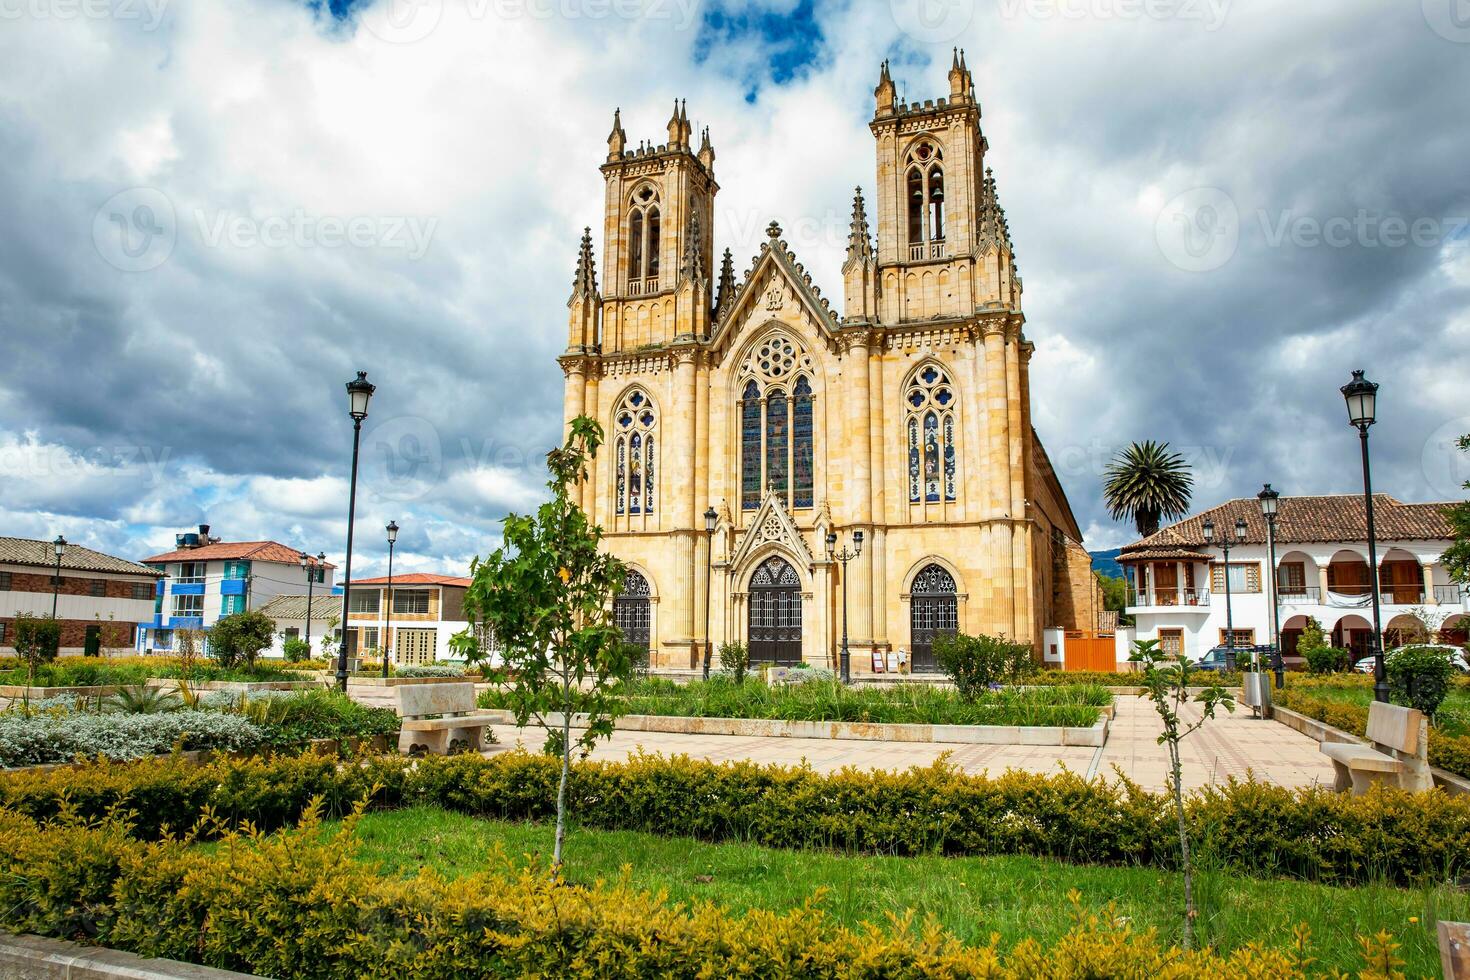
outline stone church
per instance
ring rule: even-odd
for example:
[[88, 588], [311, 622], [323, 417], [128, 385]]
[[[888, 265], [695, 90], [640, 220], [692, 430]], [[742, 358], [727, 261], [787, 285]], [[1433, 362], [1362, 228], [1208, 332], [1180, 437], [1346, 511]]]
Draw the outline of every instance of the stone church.
[[[717, 183], [709, 131], [694, 134], [686, 109], [676, 103], [664, 144], [631, 144], [616, 113], [602, 170], [605, 186], [601, 287], [597, 278], [590, 228], [582, 240], [571, 297], [568, 348], [559, 359], [565, 375], [565, 416], [594, 416], [608, 435], [579, 499], [631, 572], [615, 613], [629, 639], [649, 647], [654, 666], [687, 669], [702, 659], [706, 643], [747, 642], [755, 663], [838, 665], [845, 603], [853, 673], [884, 669], [901, 654], [917, 672], [933, 668], [932, 640], [943, 632], [1002, 634], [1041, 646], [1045, 627], [1092, 628], [1073, 611], [1102, 608], [1075, 518], [1030, 421], [1029, 361], [1034, 347], [1023, 335], [1022, 284], [986, 151], [971, 75], [957, 52], [946, 99], [897, 102], [888, 64], [882, 66], [871, 127], [877, 157], [874, 222], [859, 188], [853, 203], [840, 313], [821, 292], [772, 222], [750, 269], [737, 278], [728, 248], [717, 262], [712, 232]], [[830, 554], [857, 551], [845, 566]]]

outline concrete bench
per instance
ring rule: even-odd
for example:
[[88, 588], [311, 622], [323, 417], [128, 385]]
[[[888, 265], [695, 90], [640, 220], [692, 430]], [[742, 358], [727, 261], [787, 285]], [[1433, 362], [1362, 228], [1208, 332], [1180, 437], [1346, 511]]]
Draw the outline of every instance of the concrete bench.
[[441, 755], [463, 752], [479, 752], [483, 747], [483, 731], [493, 718], [476, 711], [474, 684], [469, 682], [447, 682], [395, 687], [399, 714], [403, 717], [399, 745], [400, 752], [413, 756], [431, 753]]
[[1323, 743], [1320, 750], [1332, 760], [1336, 776], [1335, 788], [1339, 791], [1353, 790], [1354, 795], [1364, 793], [1373, 783], [1381, 782], [1412, 791], [1429, 790], [1434, 784], [1427, 760], [1427, 718], [1418, 710], [1374, 701], [1370, 707], [1366, 734], [1368, 743]]

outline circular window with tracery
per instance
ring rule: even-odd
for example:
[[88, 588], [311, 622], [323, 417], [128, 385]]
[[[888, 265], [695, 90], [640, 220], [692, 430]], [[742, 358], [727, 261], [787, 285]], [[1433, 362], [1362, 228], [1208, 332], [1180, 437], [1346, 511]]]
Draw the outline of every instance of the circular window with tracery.
[[743, 366], [742, 374], [754, 374], [773, 381], [785, 380], [802, 369], [811, 369], [811, 359], [806, 350], [789, 338], [778, 335], [764, 340], [750, 355]]

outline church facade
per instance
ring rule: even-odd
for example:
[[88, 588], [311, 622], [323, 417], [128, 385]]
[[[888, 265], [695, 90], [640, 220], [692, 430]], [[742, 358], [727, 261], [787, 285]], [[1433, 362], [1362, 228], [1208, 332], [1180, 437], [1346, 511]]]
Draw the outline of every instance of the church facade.
[[[873, 222], [860, 188], [853, 203], [840, 312], [822, 294], [772, 223], [751, 267], [737, 279], [728, 248], [717, 268], [712, 233], [717, 184], [708, 129], [695, 138], [685, 110], [676, 104], [664, 144], [631, 146], [616, 113], [606, 158], [601, 287], [589, 228], [582, 240], [571, 299], [568, 346], [563, 356], [565, 417], [594, 417], [608, 434], [578, 501], [605, 531], [605, 546], [630, 566], [627, 586], [614, 611], [630, 640], [648, 645], [654, 667], [687, 668], [724, 642], [747, 642], [753, 662], [838, 666], [845, 604], [853, 673], [877, 671], [899, 650], [917, 671], [933, 668], [932, 640], [946, 630], [1007, 636], [1040, 646], [1045, 627], [1090, 628], [1073, 610], [1101, 608], [1078, 526], [1031, 424], [1029, 364], [1033, 348], [1023, 335], [1022, 285], [993, 177], [969, 71], [957, 53], [947, 99], [898, 103], [887, 63], [882, 67], [871, 128], [878, 156]], [[835, 534], [838, 554], [862, 550], [845, 565], [831, 557], [827, 540]]]

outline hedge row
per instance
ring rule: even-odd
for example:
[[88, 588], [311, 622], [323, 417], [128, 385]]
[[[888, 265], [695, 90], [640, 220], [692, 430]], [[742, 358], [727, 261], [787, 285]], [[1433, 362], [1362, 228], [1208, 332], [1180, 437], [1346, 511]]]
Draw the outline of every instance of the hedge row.
[[[849, 770], [825, 775], [806, 769], [643, 756], [624, 763], [590, 762], [576, 765], [568, 792], [573, 819], [585, 826], [687, 836], [709, 841], [736, 840], [783, 848], [819, 848], [871, 854], [1032, 855], [1093, 864], [1137, 864], [1171, 869], [1177, 862], [1177, 835], [1169, 799], [1129, 783], [1013, 772], [994, 778], [959, 773], [940, 765], [898, 773]], [[472, 755], [411, 761], [388, 755], [349, 765], [318, 757], [223, 759], [202, 767], [166, 759], [65, 771], [12, 773], [0, 777], [0, 805], [31, 818], [49, 819], [67, 810], [89, 820], [132, 810], [136, 835], [149, 840], [182, 830], [206, 807], [231, 824], [247, 820], [264, 831], [294, 823], [317, 796], [330, 816], [346, 813], [361, 798], [382, 809], [421, 804], [498, 819], [544, 820], [553, 816], [558, 769], [554, 759], [515, 752], [488, 758]], [[1231, 783], [1192, 794], [1187, 809], [1196, 848], [1221, 864], [1255, 875], [1283, 875], [1330, 883], [1444, 881], [1470, 868], [1470, 798], [1379, 789], [1360, 798], [1320, 788], [1291, 790], [1261, 783]]]
[[[1366, 734], [1368, 709], [1361, 706], [1311, 697], [1310, 694], [1289, 688], [1272, 692], [1275, 704], [1362, 738]], [[1470, 736], [1449, 735], [1431, 725], [1428, 746], [1428, 759], [1431, 765], [1451, 773], [1470, 778]]]
[[[1042, 670], [1026, 678], [1022, 683], [1033, 685], [1069, 685], [1076, 684], [1099, 685], [1110, 687], [1142, 687], [1143, 677], [1140, 672], [1070, 671], [1051, 668]], [[1213, 682], [1217, 682], [1226, 687], [1238, 687], [1242, 682], [1242, 675], [1239, 671], [1199, 672], [1195, 673], [1192, 686], [1206, 686]]]
[[[1244, 947], [1227, 956], [1209, 950], [1189, 952], [1162, 945], [1151, 931], [1137, 935], [1078, 912], [1072, 931], [1048, 949], [1029, 939], [1008, 950], [964, 945], [932, 924], [916, 924], [910, 916], [854, 929], [835, 923], [815, 902], [783, 914], [756, 909], [739, 916], [710, 903], [684, 907], [632, 889], [624, 882], [586, 887], [552, 881], [543, 871], [478, 873], [449, 882], [429, 871], [407, 879], [385, 878], [355, 858], [351, 822], [334, 832], [323, 828], [309, 812], [298, 834], [234, 836], [210, 851], [189, 847], [189, 838], [143, 842], [114, 820], [87, 825], [71, 817], [44, 827], [17, 815], [0, 813], [0, 925], [14, 931], [72, 938], [155, 956], [266, 975], [315, 978], [484, 976], [582, 978], [633, 977], [1149, 977], [1304, 977], [1311, 965], [1300, 944], [1282, 951]], [[1396, 960], [1392, 939], [1380, 935], [1365, 943], [1365, 976], [1386, 976]]]

